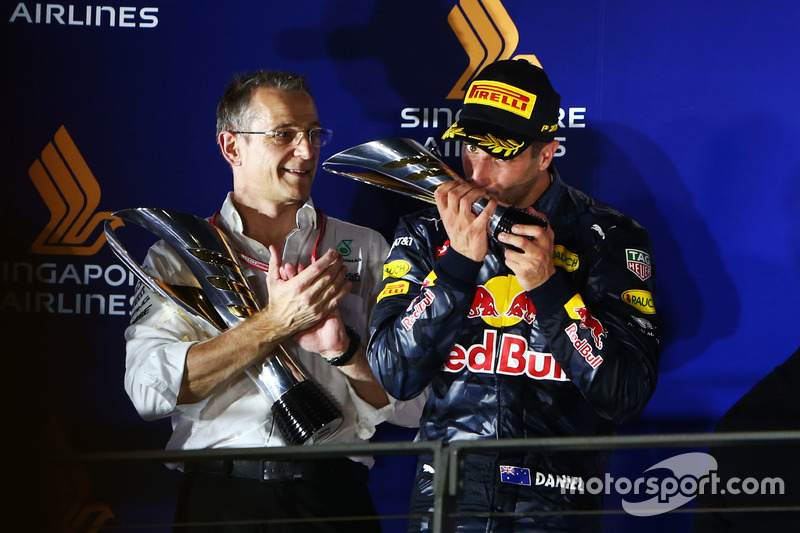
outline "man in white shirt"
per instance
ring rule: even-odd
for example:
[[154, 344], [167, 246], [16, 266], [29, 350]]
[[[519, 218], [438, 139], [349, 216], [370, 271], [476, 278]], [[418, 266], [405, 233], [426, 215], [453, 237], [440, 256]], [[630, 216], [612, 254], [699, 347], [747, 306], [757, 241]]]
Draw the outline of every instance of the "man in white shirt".
[[[421, 402], [403, 403], [388, 396], [375, 379], [366, 360], [364, 344], [369, 314], [375, 300], [389, 246], [378, 232], [325, 216], [311, 202], [310, 194], [322, 145], [327, 144], [332, 133], [321, 125], [304, 76], [276, 71], [260, 71], [235, 78], [228, 86], [218, 106], [217, 141], [233, 172], [233, 188], [212, 221], [224, 234], [240, 259], [240, 264], [261, 309], [240, 324], [217, 334], [189, 319], [142, 286], [131, 324], [127, 330], [126, 390], [140, 415], [148, 420], [170, 417], [174, 428], [167, 449], [239, 448], [286, 445], [288, 441], [273, 421], [270, 399], [245, 372], [272, 355], [281, 344], [342, 409], [343, 424], [325, 443], [357, 443], [366, 441], [384, 419], [401, 425], [417, 425]], [[185, 471], [175, 524], [222, 522], [245, 524], [240, 531], [380, 531], [379, 520], [296, 522], [315, 517], [376, 515], [367, 487], [371, 458], [357, 457], [326, 460], [292, 461], [205, 461], [177, 466]], [[176, 252], [162, 240], [151, 248], [143, 266], [155, 278], [174, 285], [198, 285]]]

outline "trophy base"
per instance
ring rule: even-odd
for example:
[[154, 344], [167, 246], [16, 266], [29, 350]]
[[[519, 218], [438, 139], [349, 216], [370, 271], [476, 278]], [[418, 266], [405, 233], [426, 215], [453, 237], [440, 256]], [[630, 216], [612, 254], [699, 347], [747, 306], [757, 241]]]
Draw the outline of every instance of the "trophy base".
[[331, 436], [339, 427], [343, 420], [339, 410], [328, 396], [311, 380], [304, 380], [293, 386], [283, 394], [273, 403], [272, 412], [279, 429], [289, 442], [294, 445], [312, 444], [322, 442]]

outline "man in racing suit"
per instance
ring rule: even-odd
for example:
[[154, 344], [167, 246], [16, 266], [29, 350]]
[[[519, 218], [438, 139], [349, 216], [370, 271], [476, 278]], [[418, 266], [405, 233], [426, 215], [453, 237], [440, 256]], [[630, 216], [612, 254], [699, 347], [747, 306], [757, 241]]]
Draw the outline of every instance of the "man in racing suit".
[[[139, 414], [147, 420], [171, 417], [173, 431], [167, 449], [253, 448], [287, 445], [287, 439], [276, 426], [271, 410], [273, 402], [247, 374], [281, 345], [333, 399], [342, 411], [343, 423], [327, 443], [348, 444], [366, 442], [383, 420], [416, 427], [420, 408], [403, 418], [404, 404], [387, 396], [370, 370], [360, 338], [365, 337], [369, 312], [374, 302], [388, 245], [378, 232], [324, 216], [311, 202], [310, 191], [322, 147], [332, 134], [321, 126], [304, 76], [276, 71], [259, 71], [233, 79], [218, 106], [217, 137], [222, 154], [233, 171], [233, 187], [212, 222], [226, 235], [261, 309], [236, 326], [221, 333], [192, 320], [141, 286], [128, 330], [125, 388]], [[175, 518], [180, 531], [236, 531], [255, 531], [253, 523], [267, 523], [257, 531], [315, 531], [320, 532], [381, 531], [367, 487], [371, 457], [339, 458], [304, 461], [200, 460], [172, 466], [185, 471]], [[171, 286], [199, 285], [175, 251], [161, 240], [151, 248], [143, 266], [153, 276]], [[331, 516], [372, 516], [372, 520], [298, 521]]]
[[[655, 278], [649, 234], [632, 219], [564, 184], [552, 163], [560, 100], [543, 70], [522, 60], [491, 63], [477, 76], [467, 92], [460, 117], [442, 137], [461, 140], [465, 178], [440, 185], [435, 194], [437, 207], [401, 218], [386, 265], [384, 283], [371, 319], [368, 355], [372, 367], [387, 392], [406, 400], [425, 391], [429, 393], [417, 439], [452, 441], [610, 434], [642, 410], [656, 387], [659, 348], [654, 304]], [[601, 475], [608, 452], [529, 449], [467, 455], [462, 469], [463, 487], [446, 522], [458, 531], [599, 531], [599, 513], [567, 513], [600, 509], [602, 496], [585, 491], [587, 478]], [[418, 462], [410, 512], [423, 516], [410, 522], [409, 532], [429, 529], [433, 507], [433, 469], [428, 457]], [[496, 205], [513, 205], [545, 219], [547, 225], [516, 225], [495, 239], [487, 234], [487, 222]], [[471, 209], [472, 202], [489, 197], [489, 206], [477, 216]]]

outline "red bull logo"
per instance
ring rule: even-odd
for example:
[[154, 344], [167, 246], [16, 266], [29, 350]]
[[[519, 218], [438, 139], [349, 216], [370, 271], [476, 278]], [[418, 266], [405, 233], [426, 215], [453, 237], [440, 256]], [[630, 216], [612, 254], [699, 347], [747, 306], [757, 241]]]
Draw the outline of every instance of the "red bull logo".
[[486, 317], [497, 318], [501, 315], [498, 313], [495, 299], [491, 292], [482, 285], [477, 288], [477, 292], [467, 316], [469, 318]]
[[435, 299], [435, 294], [429, 290], [425, 290], [422, 294], [422, 298], [419, 298], [411, 307], [409, 314], [402, 318], [401, 323], [407, 331], [411, 329], [416, 321], [423, 315], [425, 311]]
[[596, 346], [601, 350], [603, 346], [602, 340], [606, 333], [600, 321], [593, 317], [590, 312], [586, 307], [579, 307], [574, 309], [575, 313], [580, 317], [580, 321], [579, 328], [589, 330]]
[[525, 376], [537, 380], [546, 380], [567, 382], [569, 378], [550, 353], [537, 352], [528, 349], [528, 340], [524, 337], [507, 333], [502, 335], [498, 344], [498, 332], [494, 330], [485, 330], [482, 343], [467, 347], [456, 344], [451, 351], [443, 369], [447, 372], [460, 372], [466, 369], [474, 373], [499, 374], [517, 376]]
[[596, 369], [604, 361], [601, 356], [594, 354], [592, 346], [589, 341], [581, 337], [579, 330], [588, 330], [595, 346], [599, 349], [603, 349], [603, 338], [608, 334], [599, 320], [593, 317], [588, 309], [585, 305], [580, 294], [575, 294], [564, 306], [567, 313], [570, 317], [578, 321], [578, 323], [572, 323], [564, 330], [572, 343], [574, 348], [584, 357], [589, 365]]
[[536, 311], [534, 305], [525, 292], [521, 292], [515, 296], [506, 312], [506, 317], [517, 318], [523, 320], [529, 324], [532, 324], [536, 316]]
[[472, 319], [479, 318], [491, 326], [499, 328], [513, 325], [523, 320], [529, 324], [533, 323], [536, 317], [536, 311], [534, 305], [518, 282], [516, 276], [509, 275], [495, 277], [489, 280], [485, 284], [478, 287], [472, 304], [466, 318]]

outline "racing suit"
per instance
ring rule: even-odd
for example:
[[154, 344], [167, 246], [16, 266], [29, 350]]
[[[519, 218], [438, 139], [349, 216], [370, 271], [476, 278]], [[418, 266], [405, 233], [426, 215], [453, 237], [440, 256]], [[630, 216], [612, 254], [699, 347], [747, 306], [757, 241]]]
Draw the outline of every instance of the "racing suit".
[[[449, 241], [436, 208], [401, 218], [385, 267], [384, 278], [370, 324], [369, 361], [386, 390], [396, 398], [409, 399], [424, 391], [429, 394], [416, 440], [450, 441], [609, 434], [643, 409], [656, 387], [659, 346], [655, 307], [655, 277], [649, 233], [632, 219], [565, 184], [552, 166], [552, 184], [533, 207], [546, 215], [555, 233], [554, 257], [557, 273], [541, 286], [525, 292], [503, 260], [504, 248], [492, 238], [484, 262], [474, 262], [449, 248]], [[457, 499], [455, 512], [484, 514], [455, 519], [456, 531], [593, 531], [599, 528], [597, 515], [565, 515], [562, 511], [599, 509], [602, 496], [584, 491], [587, 478], [599, 476], [610, 454], [604, 452], [539, 449], [468, 454], [463, 467], [463, 492]], [[425, 456], [418, 463], [410, 514], [432, 512], [433, 505], [432, 467]], [[426, 530], [427, 517], [410, 522], [409, 531]], [[486, 513], [529, 513], [515, 517], [490, 516]]]

